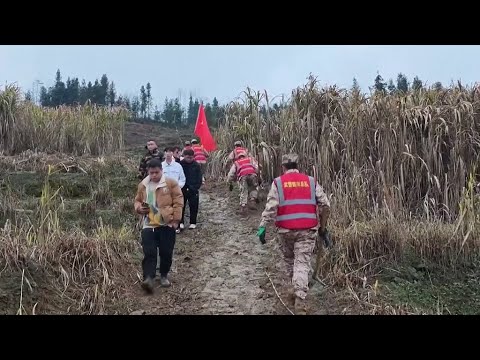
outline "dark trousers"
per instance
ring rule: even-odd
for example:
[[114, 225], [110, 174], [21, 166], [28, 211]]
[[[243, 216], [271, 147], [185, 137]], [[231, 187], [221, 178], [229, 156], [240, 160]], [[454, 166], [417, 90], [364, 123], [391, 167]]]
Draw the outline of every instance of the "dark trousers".
[[184, 223], [184, 216], [187, 202], [188, 202], [190, 211], [190, 224], [196, 224], [197, 222], [197, 218], [199, 206], [199, 192], [197, 191], [188, 190], [182, 189], [183, 194], [184, 198], [184, 207], [183, 207], [181, 223]]
[[157, 249], [159, 250], [160, 264], [160, 272], [161, 276], [166, 276], [170, 270], [172, 264], [173, 252], [176, 238], [176, 234], [173, 228], [166, 226], [162, 226], [152, 229], [143, 229], [141, 234], [142, 240], [142, 245], [144, 254], [144, 258], [142, 262], [143, 274], [145, 280], [148, 277], [154, 279], [156, 274], [157, 258]]

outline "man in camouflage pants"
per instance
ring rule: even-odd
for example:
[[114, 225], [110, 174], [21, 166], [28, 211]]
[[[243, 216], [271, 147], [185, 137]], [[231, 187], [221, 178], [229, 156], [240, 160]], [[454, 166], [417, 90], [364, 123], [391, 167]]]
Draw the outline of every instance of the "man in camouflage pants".
[[156, 143], [154, 140], [149, 140], [146, 146], [144, 147], [148, 150], [147, 152], [141, 160], [138, 171], [138, 179], [143, 180], [148, 174], [147, 166], [149, 161], [155, 158], [159, 159], [161, 163], [163, 160], [163, 154], [160, 152]]
[[[308, 279], [311, 268], [310, 264], [316, 241], [318, 230], [320, 226], [320, 234], [325, 234], [330, 206], [328, 198], [320, 185], [311, 177], [301, 173], [297, 169], [298, 156], [294, 154], [282, 156], [282, 163], [283, 175], [275, 179], [268, 195], [267, 202], [257, 234], [263, 244], [265, 240], [265, 232], [267, 223], [275, 220], [278, 236], [281, 243], [281, 248], [286, 264], [288, 275], [292, 280], [293, 288], [292, 301], [294, 298], [295, 314], [306, 315], [305, 299], [308, 291]], [[321, 214], [320, 224], [317, 219], [317, 206], [321, 208]]]
[[250, 209], [255, 209], [256, 201], [258, 195], [257, 191], [258, 183], [258, 179], [257, 175], [258, 169], [258, 165], [254, 159], [247, 156], [245, 152], [241, 152], [238, 156], [238, 158], [231, 167], [228, 176], [228, 180], [230, 183], [230, 190], [233, 190], [233, 180], [238, 179], [240, 195], [240, 204], [242, 212], [245, 212], [247, 203]]

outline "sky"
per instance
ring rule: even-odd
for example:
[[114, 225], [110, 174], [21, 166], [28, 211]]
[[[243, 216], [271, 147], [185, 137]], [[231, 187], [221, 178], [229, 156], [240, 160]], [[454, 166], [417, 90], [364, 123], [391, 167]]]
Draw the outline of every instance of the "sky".
[[0, 85], [16, 83], [25, 91], [33, 89], [33, 81], [38, 80], [48, 87], [53, 85], [56, 70], [60, 69], [64, 82], [69, 76], [93, 82], [104, 74], [114, 81], [118, 94], [137, 95], [141, 86], [151, 82], [154, 103], [163, 104], [165, 97], [170, 98], [180, 96], [183, 102], [187, 100], [190, 93], [206, 102], [211, 101], [215, 95], [221, 104], [234, 99], [249, 86], [255, 90], [267, 90], [270, 98], [283, 94], [289, 96], [292, 90], [305, 84], [310, 73], [318, 77], [320, 84], [350, 87], [354, 76], [365, 92], [371, 86], [378, 71], [386, 81], [391, 78], [395, 80], [399, 72], [404, 73], [411, 83], [415, 75], [429, 84], [439, 81], [448, 86], [453, 79], [472, 84], [480, 79], [480, 46], [386, 45], [274, 45], [126, 45], [122, 46], [104, 45], [30, 45], [0, 45]]

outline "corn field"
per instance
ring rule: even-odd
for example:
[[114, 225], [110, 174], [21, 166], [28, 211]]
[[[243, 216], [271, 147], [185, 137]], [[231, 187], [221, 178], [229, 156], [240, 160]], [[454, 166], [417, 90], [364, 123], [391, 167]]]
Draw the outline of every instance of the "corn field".
[[108, 108], [91, 105], [72, 107], [62, 106], [54, 109], [41, 107], [31, 103], [22, 101], [19, 95], [19, 89], [13, 86], [6, 86], [5, 90], [0, 92], [0, 151], [10, 155], [17, 154], [27, 150], [34, 150], [49, 153], [58, 152], [79, 155], [104, 155], [114, 153], [123, 148], [124, 138], [124, 124], [128, 117], [128, 112], [122, 108]]
[[[369, 97], [350, 91], [340, 90], [335, 87], [320, 88], [312, 76], [306, 85], [293, 91], [290, 101], [274, 111], [269, 104], [268, 94], [247, 90], [243, 99], [230, 103], [216, 135], [220, 149], [232, 149], [234, 141], [240, 139], [250, 149], [262, 165], [262, 179], [270, 181], [281, 173], [280, 156], [288, 151], [300, 154], [299, 167], [311, 175], [315, 165], [317, 178], [335, 202], [339, 212], [345, 214], [349, 221], [367, 219], [382, 213], [392, 217], [424, 216], [428, 219], [438, 218], [452, 220], [458, 213], [462, 192], [470, 175], [476, 178], [480, 151], [480, 88], [455, 87], [443, 91], [423, 90], [397, 95], [373, 95]], [[222, 169], [226, 151], [220, 151], [214, 158], [211, 170]]]

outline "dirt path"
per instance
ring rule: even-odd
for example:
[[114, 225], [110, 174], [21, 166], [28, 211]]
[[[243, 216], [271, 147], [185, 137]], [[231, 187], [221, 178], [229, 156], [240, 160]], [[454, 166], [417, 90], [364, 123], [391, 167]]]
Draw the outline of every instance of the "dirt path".
[[222, 187], [201, 192], [198, 229], [183, 231], [178, 237], [171, 274], [172, 287], [167, 289], [157, 287], [154, 295], [148, 296], [143, 294], [137, 282], [126, 296], [131, 299], [129, 310], [149, 314], [289, 314], [279, 301], [265, 272], [272, 273], [271, 277], [277, 288], [281, 288], [286, 280], [280, 278], [281, 270], [277, 256], [275, 243], [271, 242], [265, 246], [261, 245], [255, 235], [260, 214], [260, 209], [245, 218], [236, 213], [236, 201], [229, 197]]

